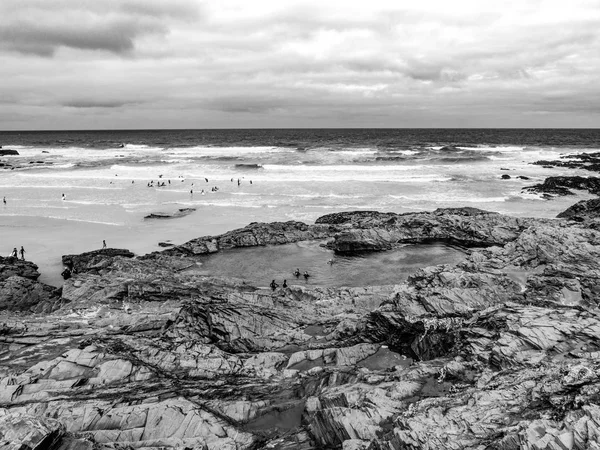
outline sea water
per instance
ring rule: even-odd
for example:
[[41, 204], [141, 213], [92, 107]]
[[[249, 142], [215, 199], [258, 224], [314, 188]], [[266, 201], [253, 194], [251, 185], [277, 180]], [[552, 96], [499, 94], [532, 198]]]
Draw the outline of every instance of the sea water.
[[[427, 211], [442, 207], [471, 206], [517, 216], [552, 217], [588, 194], [549, 200], [522, 190], [553, 175], [591, 175], [587, 171], [530, 164], [539, 160], [556, 159], [565, 154], [600, 151], [600, 130], [306, 130], [173, 130], [38, 132], [0, 132], [0, 146], [18, 151], [20, 155], [0, 157], [0, 161], [16, 166], [14, 170], [0, 168], [0, 196], [7, 199], [6, 205], [0, 203], [0, 225], [3, 237], [0, 252], [9, 253], [14, 246], [26, 245], [27, 256], [45, 268], [60, 272], [59, 255], [96, 249], [104, 238], [110, 246], [129, 248], [138, 254], [158, 249], [158, 242], [168, 240], [176, 244], [195, 237], [219, 233], [257, 221], [301, 220], [310, 223], [322, 215], [335, 211], [372, 210], [396, 212]], [[159, 222], [143, 218], [153, 212], [173, 213], [181, 208], [196, 208], [189, 216]]]

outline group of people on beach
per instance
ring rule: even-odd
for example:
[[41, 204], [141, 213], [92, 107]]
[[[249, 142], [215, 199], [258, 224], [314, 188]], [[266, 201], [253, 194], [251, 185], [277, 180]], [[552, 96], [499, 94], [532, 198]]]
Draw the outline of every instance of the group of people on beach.
[[9, 255], [9, 259], [10, 258], [18, 259], [19, 252], [22, 260], [25, 260], [24, 255], [26, 253], [23, 246], [21, 246], [19, 251], [16, 246]]

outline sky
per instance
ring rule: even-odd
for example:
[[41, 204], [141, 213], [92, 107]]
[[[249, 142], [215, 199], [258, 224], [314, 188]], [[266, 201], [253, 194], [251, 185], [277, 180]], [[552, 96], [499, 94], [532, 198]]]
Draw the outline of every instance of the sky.
[[71, 129], [369, 127], [596, 127], [600, 126], [600, 0], [410, 0], [257, 0], [0, 0], [0, 130]]

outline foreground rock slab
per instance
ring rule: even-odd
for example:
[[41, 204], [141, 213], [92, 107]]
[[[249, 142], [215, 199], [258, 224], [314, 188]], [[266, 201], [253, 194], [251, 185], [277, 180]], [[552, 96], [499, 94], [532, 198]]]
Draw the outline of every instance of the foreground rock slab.
[[[470, 208], [459, 208], [401, 215], [368, 211], [326, 215], [313, 226], [296, 222], [256, 224], [218, 236], [203, 237], [161, 252], [137, 257], [124, 249], [105, 249], [62, 259], [73, 268], [73, 275], [53, 297], [37, 284], [37, 271], [32, 265], [2, 258], [0, 329], [0, 448], [46, 448], [66, 450], [117, 449], [455, 449], [551, 449], [600, 448], [600, 233], [586, 222], [514, 218]], [[329, 247], [343, 253], [384, 251], [403, 243], [444, 241], [469, 247], [467, 258], [457, 264], [419, 268], [402, 284], [348, 288], [292, 286], [271, 291], [234, 279], [205, 276], [194, 271], [199, 256], [239, 246], [276, 245], [303, 240], [324, 239]]]

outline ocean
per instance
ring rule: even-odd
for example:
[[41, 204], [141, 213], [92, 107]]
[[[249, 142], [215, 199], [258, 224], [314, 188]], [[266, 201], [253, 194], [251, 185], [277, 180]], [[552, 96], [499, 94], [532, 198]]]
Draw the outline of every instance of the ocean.
[[[203, 235], [216, 234], [257, 221], [313, 220], [334, 211], [375, 210], [402, 213], [448, 207], [470, 206], [517, 216], [552, 217], [587, 195], [549, 200], [524, 192], [522, 188], [541, 182], [550, 175], [591, 175], [587, 172], [564, 168], [548, 168], [530, 163], [540, 160], [555, 159], [564, 154], [600, 151], [600, 130], [564, 129], [246, 129], [242, 130], [137, 130], [0, 132], [0, 146], [19, 151], [19, 156], [0, 157], [7, 166], [0, 168], [0, 195], [8, 201], [0, 207], [0, 226], [3, 235], [1, 252], [8, 254], [13, 247], [28, 244], [31, 257], [37, 256], [43, 267], [60, 270], [59, 255], [93, 249], [105, 238], [111, 246], [125, 247], [141, 253], [159, 249], [158, 241], [180, 242]], [[143, 219], [151, 213], [172, 213], [184, 208], [196, 208], [192, 214], [174, 219]]]

